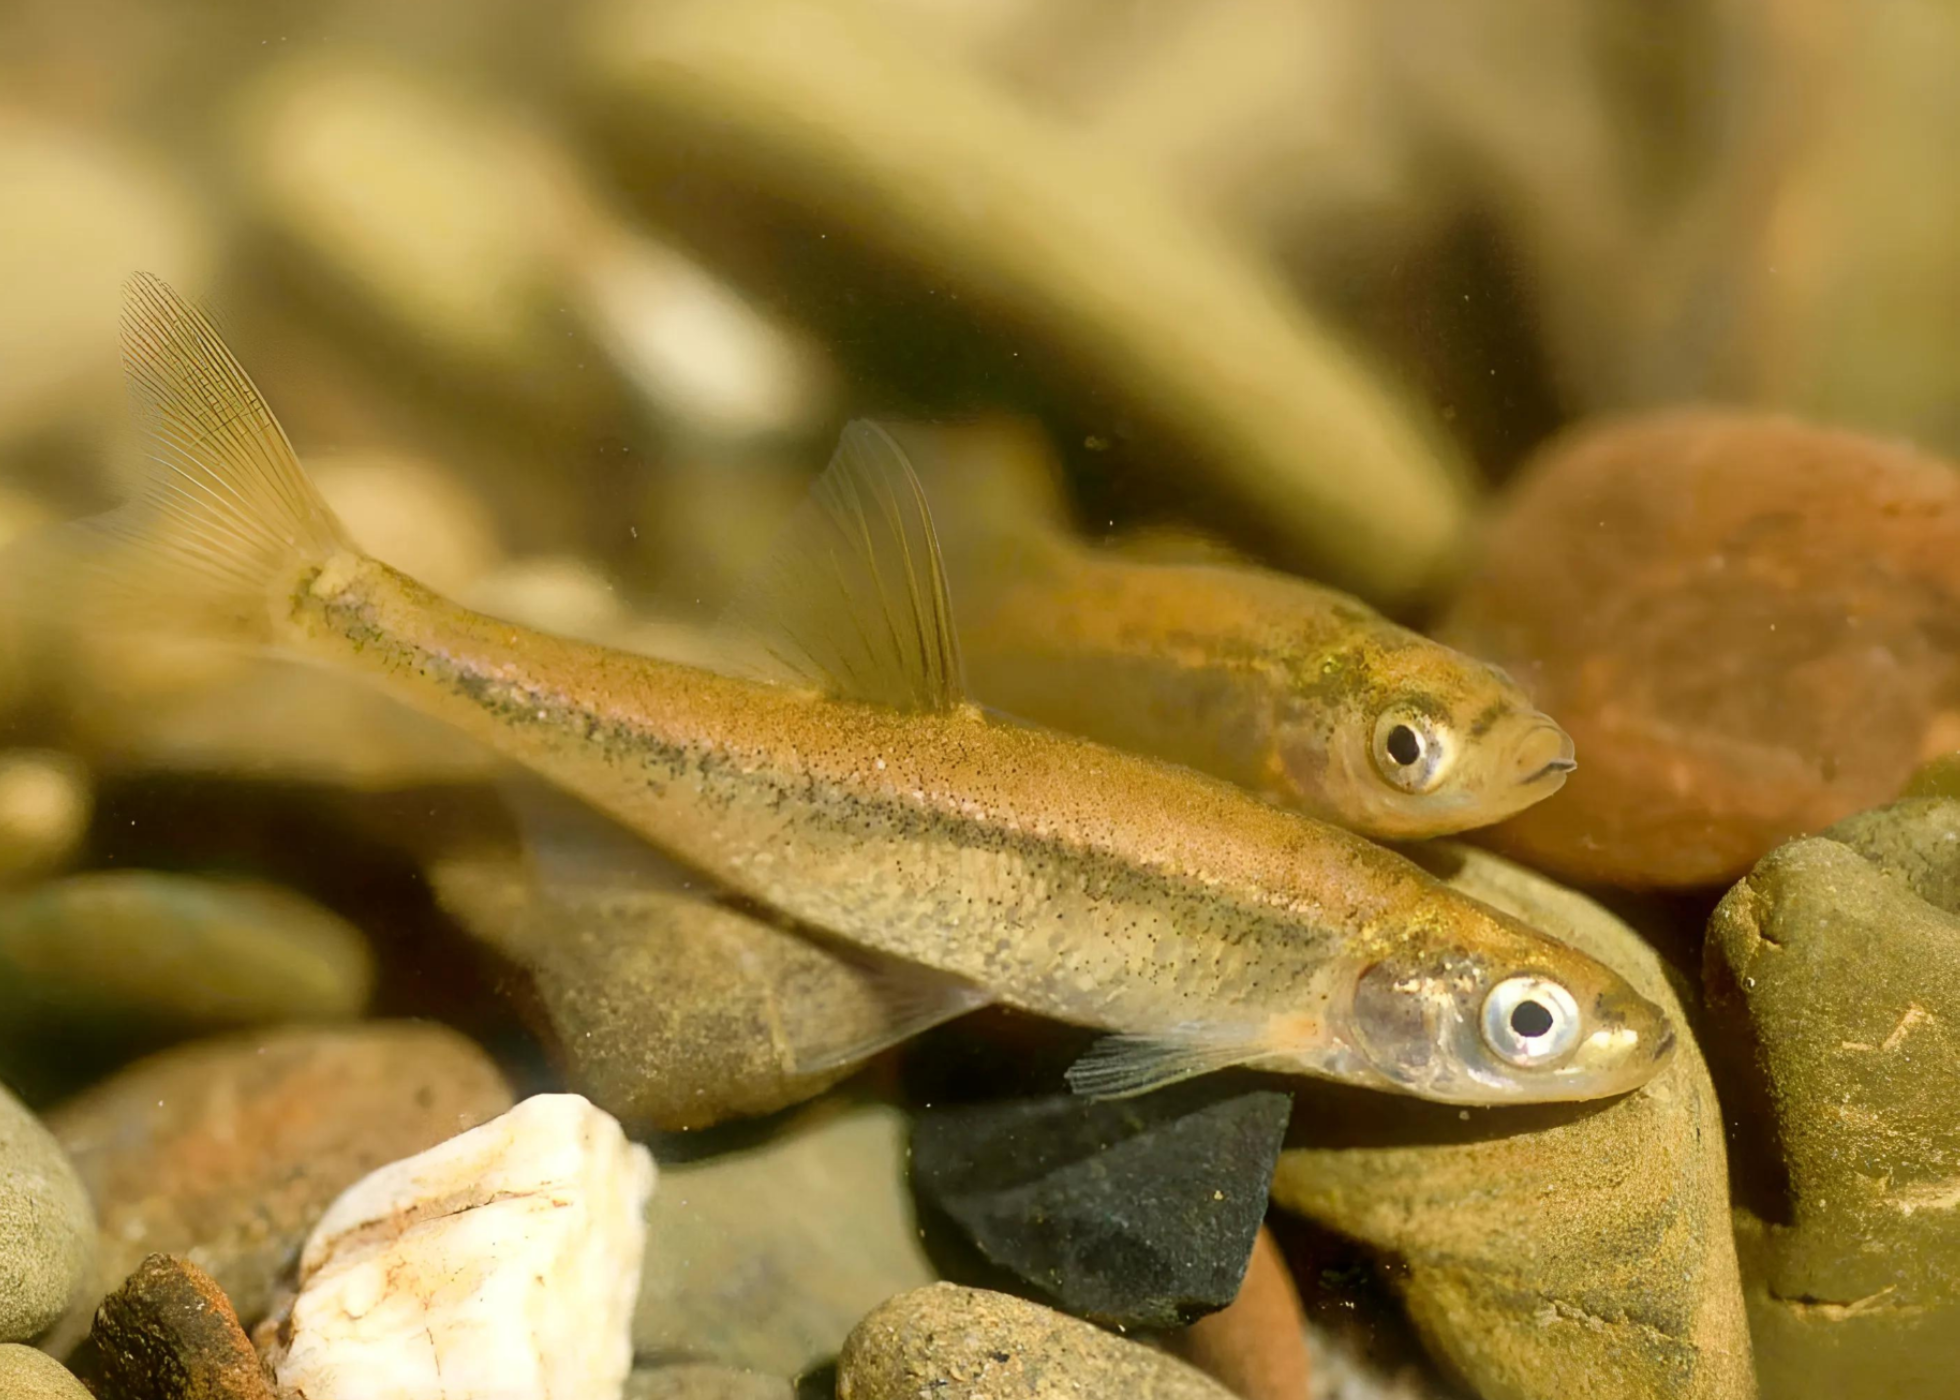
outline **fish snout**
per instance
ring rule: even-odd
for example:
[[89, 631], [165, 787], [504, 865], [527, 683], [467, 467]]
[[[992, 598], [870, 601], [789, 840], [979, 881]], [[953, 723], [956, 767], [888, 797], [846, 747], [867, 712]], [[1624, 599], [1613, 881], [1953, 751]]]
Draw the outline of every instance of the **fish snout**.
[[1576, 768], [1575, 746], [1570, 736], [1555, 722], [1541, 715], [1538, 722], [1523, 735], [1514, 753], [1512, 769], [1520, 786], [1543, 785], [1554, 788], [1562, 784], [1566, 775]]

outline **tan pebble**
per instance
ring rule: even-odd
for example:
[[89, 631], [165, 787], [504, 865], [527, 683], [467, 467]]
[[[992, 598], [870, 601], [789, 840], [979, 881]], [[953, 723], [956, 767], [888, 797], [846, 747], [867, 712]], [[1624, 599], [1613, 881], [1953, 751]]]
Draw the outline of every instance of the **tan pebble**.
[[928, 1393], [936, 1400], [1044, 1400], [1065, 1396], [1121, 1397], [1125, 1400], [1227, 1400], [1233, 1393], [1181, 1360], [1039, 1305], [1003, 1294], [939, 1283], [891, 1298], [864, 1318], [847, 1340], [838, 1361], [838, 1400], [909, 1400]]
[[9, 1400], [92, 1400], [90, 1393], [74, 1375], [46, 1353], [33, 1347], [12, 1343], [0, 1345], [0, 1395]]
[[398, 452], [374, 451], [326, 454], [308, 459], [307, 470], [320, 492], [362, 550], [444, 593], [464, 591], [495, 566], [501, 553], [496, 522], [483, 500], [453, 473], [431, 461]]
[[1305, 1400], [1309, 1384], [1309, 1359], [1302, 1307], [1290, 1271], [1269, 1230], [1261, 1226], [1237, 1298], [1223, 1310], [1195, 1322], [1176, 1338], [1174, 1350], [1245, 1400]]
[[93, 808], [93, 793], [86, 768], [72, 756], [50, 751], [19, 750], [0, 753], [0, 884], [45, 874], [69, 862], [86, 835]]
[[509, 1109], [511, 1091], [481, 1049], [447, 1028], [409, 1023], [371, 1023], [348, 1029], [293, 1029], [204, 1040], [138, 1062], [59, 1107], [48, 1119], [95, 1202], [100, 1226], [98, 1288], [53, 1340], [63, 1350], [84, 1332], [96, 1298], [120, 1284], [150, 1252], [184, 1254], [215, 1277], [249, 1328], [266, 1312], [277, 1280], [291, 1268], [302, 1240], [338, 1194], [372, 1169], [423, 1149]]

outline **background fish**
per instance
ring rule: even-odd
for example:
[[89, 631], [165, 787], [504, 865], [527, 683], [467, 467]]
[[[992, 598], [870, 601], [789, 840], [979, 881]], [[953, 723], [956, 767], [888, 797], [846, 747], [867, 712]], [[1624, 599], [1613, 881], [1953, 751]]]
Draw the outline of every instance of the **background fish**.
[[1574, 766], [1573, 742], [1496, 667], [1400, 627], [1346, 594], [1234, 560], [1173, 558], [1161, 543], [1134, 552], [1085, 544], [1070, 532], [1044, 446], [1030, 434], [985, 428], [937, 429], [899, 429], [919, 461], [946, 541], [952, 594], [970, 686], [977, 699], [1011, 714], [1208, 772], [1304, 813], [1383, 839], [1417, 839], [1493, 824], [1553, 794]]

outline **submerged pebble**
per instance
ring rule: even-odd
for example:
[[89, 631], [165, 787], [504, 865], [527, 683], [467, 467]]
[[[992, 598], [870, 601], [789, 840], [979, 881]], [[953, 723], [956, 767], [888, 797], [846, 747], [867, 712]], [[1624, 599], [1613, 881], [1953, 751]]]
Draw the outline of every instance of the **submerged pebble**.
[[617, 1397], [632, 1362], [629, 1323], [645, 1240], [643, 1212], [656, 1181], [648, 1150], [627, 1141], [617, 1122], [575, 1094], [530, 1097], [502, 1116], [416, 1155], [381, 1168], [351, 1187], [333, 1203], [307, 1242], [300, 1262], [298, 1294], [270, 1360], [281, 1388], [313, 1400], [548, 1400]]
[[632, 1332], [637, 1353], [645, 1357], [696, 1358], [790, 1378], [834, 1356], [859, 1317], [894, 1294], [932, 1282], [936, 1275], [923, 1252], [905, 1196], [906, 1127], [902, 1114], [886, 1105], [816, 1111], [762, 1146], [662, 1167], [662, 1185], [649, 1206], [646, 1268]]
[[62, 1349], [81, 1335], [96, 1298], [120, 1285], [149, 1253], [182, 1254], [214, 1276], [249, 1328], [267, 1311], [277, 1281], [292, 1268], [303, 1240], [339, 1192], [370, 1171], [493, 1117], [510, 1107], [510, 1090], [479, 1047], [444, 1027], [398, 1023], [371, 1023], [349, 1029], [293, 1029], [195, 1042], [136, 1063], [55, 1110], [49, 1125], [72, 1158], [100, 1219], [97, 1285], [85, 1309], [56, 1335]]
[[70, 861], [86, 835], [93, 807], [93, 794], [86, 768], [72, 756], [53, 751], [17, 750], [0, 752], [0, 887], [46, 874]]
[[1732, 881], [1779, 842], [1895, 796], [1920, 761], [1960, 745], [1960, 676], [1953, 621], [1960, 613], [1960, 471], [1904, 445], [1776, 417], [1686, 410], [1583, 429], [1546, 449], [1510, 492], [1487, 537], [1481, 567], [1452, 605], [1443, 638], [1509, 668], [1574, 737], [1580, 764], [1561, 793], [1496, 829], [1501, 846], [1538, 866], [1583, 880], [1630, 886], [1696, 886]]
[[[1706, 1067], [1694, 1044], [1683, 1042], [1660, 1073], [1641, 1090], [1603, 1103], [1464, 1111], [1353, 1094], [1301, 1092], [1294, 1115], [1303, 1145], [1285, 1151], [1272, 1187], [1275, 1202], [1369, 1244], [1397, 1261], [1389, 1270], [1429, 1350], [1492, 1400], [1748, 1400], [1754, 1385], [1729, 1212], [1722, 1120]], [[1524, 918], [1616, 967], [1685, 1027], [1684, 1010], [1661, 960], [1637, 934], [1595, 904], [1533, 873], [1473, 848], [1450, 845], [1432, 855], [1454, 887]]]
[[923, 1203], [952, 1222], [991, 1263], [1066, 1312], [1123, 1328], [1174, 1328], [1224, 1307], [1237, 1296], [1261, 1221], [1291, 1104], [1286, 1094], [1199, 1081], [1128, 1099], [1096, 1101], [1068, 1095], [921, 1111], [912, 1138], [913, 1183]]
[[[907, 1010], [893, 1001], [890, 978], [876, 963], [809, 941], [766, 920], [678, 889], [584, 890], [575, 904], [550, 903], [530, 891], [520, 862], [450, 861], [433, 868], [430, 879], [446, 907], [478, 935], [530, 972], [550, 1047], [572, 1086], [634, 1128], [687, 1129], [771, 1111], [813, 1097], [888, 1043]], [[813, 1053], [865, 1046], [816, 1070], [802, 1067]]]
[[92, 1400], [90, 1393], [77, 1378], [57, 1361], [37, 1348], [11, 1343], [0, 1343], [0, 1394], [11, 1400]]
[[57, 1139], [5, 1088], [0, 1086], [0, 1343], [32, 1339], [55, 1323], [85, 1287], [95, 1250], [95, 1221], [83, 1183]]
[[361, 1014], [375, 975], [367, 945], [359, 930], [299, 894], [270, 884], [125, 869], [89, 872], [0, 896], [0, 1069], [36, 1077], [73, 1068], [40, 1062], [74, 1057], [92, 1065], [185, 1035], [263, 1023], [349, 1019]]
[[895, 1296], [870, 1313], [851, 1333], [839, 1359], [838, 1400], [909, 1400], [928, 1395], [935, 1400], [1049, 1400], [1061, 1397], [1123, 1397], [1127, 1400], [1230, 1400], [1232, 1393], [1186, 1362], [1068, 1316], [1008, 1295], [941, 1283]]
[[1960, 800], [1929, 798], [1901, 801], [1780, 847], [1728, 893], [1710, 921], [1705, 964], [1712, 1032], [1732, 1081], [1724, 1084], [1738, 1125], [1738, 1159], [1752, 1187], [1738, 1198], [1736, 1225], [1765, 1400], [1814, 1400], [1853, 1395], [1913, 1397], [1946, 1394], [1960, 1366], [1960, 1057]]
[[273, 1393], [262, 1372], [258, 1355], [244, 1333], [227, 1297], [210, 1276], [187, 1259], [158, 1253], [149, 1257], [98, 1309], [91, 1332], [90, 1375], [116, 1400], [273, 1400]]

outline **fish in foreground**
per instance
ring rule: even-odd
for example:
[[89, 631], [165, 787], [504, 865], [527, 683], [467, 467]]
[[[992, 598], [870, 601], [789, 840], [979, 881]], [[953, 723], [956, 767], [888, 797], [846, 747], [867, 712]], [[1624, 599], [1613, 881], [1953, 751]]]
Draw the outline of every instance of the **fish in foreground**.
[[1572, 740], [1499, 669], [1395, 624], [1347, 594], [1240, 562], [1146, 559], [1080, 542], [1067, 529], [1038, 445], [972, 427], [934, 432], [899, 430], [924, 467], [928, 497], [951, 515], [945, 533], [962, 651], [974, 696], [1006, 713], [1208, 772], [1300, 812], [1385, 840], [1422, 839], [1495, 823], [1555, 793], [1575, 766]]
[[137, 500], [39, 549], [39, 596], [71, 598], [81, 614], [271, 646], [364, 674], [406, 703], [479, 737], [729, 889], [829, 934], [959, 980], [1021, 1010], [1110, 1031], [1069, 1074], [1082, 1093], [1131, 1093], [1233, 1064], [1322, 1076], [1459, 1103], [1583, 1099], [1633, 1090], [1649, 1078], [1673, 1045], [1667, 1018], [1609, 969], [1444, 886], [1396, 854], [1196, 773], [1044, 730], [990, 719], [965, 701], [940, 553], [917, 481], [891, 437], [873, 425], [853, 425], [788, 535], [777, 564], [734, 611], [775, 680], [725, 674], [556, 638], [463, 609], [349, 546], [260, 395], [206, 320], [152, 277], [131, 284], [125, 343], [136, 399], [151, 414], [153, 473]]

